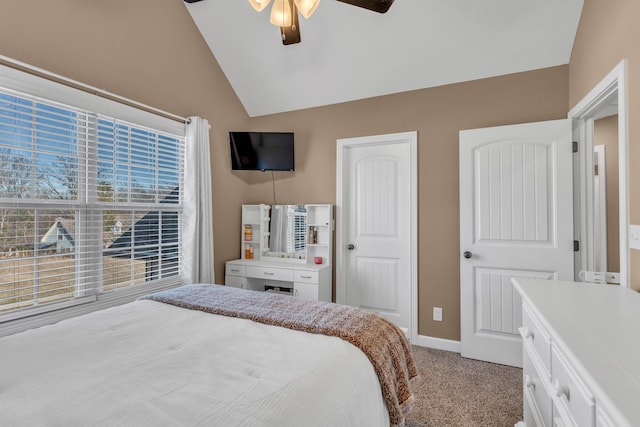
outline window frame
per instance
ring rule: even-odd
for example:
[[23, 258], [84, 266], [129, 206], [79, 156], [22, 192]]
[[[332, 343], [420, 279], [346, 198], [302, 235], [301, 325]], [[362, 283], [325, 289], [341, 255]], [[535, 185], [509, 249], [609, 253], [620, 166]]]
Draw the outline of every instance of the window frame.
[[[180, 189], [184, 188], [184, 147], [186, 135], [186, 123], [156, 114], [57, 82], [0, 64], [0, 87], [32, 96], [46, 103], [57, 103], [86, 113], [94, 130], [102, 116], [129, 124], [133, 127], [148, 130], [180, 139], [182, 144], [180, 156]], [[99, 285], [90, 289], [83, 289], [82, 272], [77, 272], [75, 278], [76, 298], [18, 309], [0, 314], [0, 336], [57, 321], [66, 318], [135, 300], [138, 296], [183, 284], [182, 270], [179, 265], [178, 275], [146, 282], [144, 286], [135, 284], [102, 293], [102, 277], [95, 280]], [[81, 194], [88, 187], [79, 184], [78, 201], [29, 200], [19, 206], [35, 209], [52, 209], [61, 208], [76, 211], [76, 235], [81, 241], [78, 246], [82, 249], [77, 255], [76, 263], [89, 261], [102, 263], [103, 254], [101, 226], [95, 225], [87, 232], [77, 232], [85, 223], [96, 224], [97, 216], [110, 209], [129, 210], [165, 211], [178, 212], [178, 250], [182, 253], [182, 217], [183, 213], [182, 194], [177, 204], [160, 207], [144, 203], [115, 203], [100, 204], [97, 199], [97, 191]], [[79, 169], [78, 182], [90, 182], [97, 188], [98, 138], [94, 142], [96, 146], [82, 145], [88, 148], [82, 158], [88, 162]], [[101, 265], [94, 269], [102, 276], [103, 272]], [[9, 199], [4, 198], [5, 205]]]

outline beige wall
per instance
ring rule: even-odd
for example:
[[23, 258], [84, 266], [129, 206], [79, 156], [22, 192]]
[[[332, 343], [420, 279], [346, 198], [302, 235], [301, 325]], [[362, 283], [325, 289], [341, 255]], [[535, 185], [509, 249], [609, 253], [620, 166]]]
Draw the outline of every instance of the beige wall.
[[[572, 107], [578, 102], [623, 59], [628, 59], [628, 140], [630, 223], [640, 225], [640, 168], [636, 167], [640, 159], [640, 42], [640, 27], [637, 22], [640, 15], [640, 3], [636, 0], [585, 0], [577, 35], [573, 49], [569, 69], [569, 83], [570, 103]], [[631, 287], [640, 291], [640, 250], [631, 250], [630, 264], [631, 268]]]
[[209, 120], [212, 127], [210, 135], [215, 209], [214, 225], [217, 280], [222, 281], [223, 260], [237, 257], [240, 248], [236, 245], [227, 245], [228, 241], [237, 241], [239, 220], [236, 228], [228, 226], [228, 219], [239, 217], [239, 206], [244, 202], [245, 182], [231, 176], [226, 141], [229, 130], [248, 127], [249, 119], [233, 90], [194, 24], [190, 15], [181, 0], [95, 0], [87, 1], [15, 0], [3, 2], [0, 11], [0, 54], [184, 117], [198, 115]]
[[[335, 203], [335, 141], [339, 138], [417, 130], [419, 139], [419, 334], [459, 341], [459, 259], [458, 130], [566, 117], [569, 104], [569, 68], [564, 66], [313, 109], [249, 119], [180, 0], [113, 0], [73, 2], [68, 0], [12, 1], [10, 6], [3, 5], [0, 17], [0, 54], [5, 55], [182, 116], [199, 115], [211, 122], [216, 280], [223, 282], [224, 262], [239, 256], [240, 207], [242, 203], [272, 203], [271, 174], [256, 172], [231, 172], [230, 167], [227, 134], [228, 130], [290, 130], [296, 133], [296, 173], [275, 173], [278, 203]], [[444, 307], [444, 322], [433, 322], [430, 315], [432, 306]]]
[[[419, 274], [419, 334], [459, 341], [460, 326], [459, 291], [459, 204], [458, 181], [458, 131], [464, 129], [564, 118], [568, 111], [568, 68], [564, 66], [547, 69], [399, 94], [318, 108], [255, 118], [251, 122], [252, 128], [263, 130], [294, 130], [296, 137], [296, 171], [293, 176], [284, 174], [276, 181], [279, 203], [323, 202], [335, 203], [336, 139], [340, 138], [418, 130]], [[265, 177], [262, 183], [254, 182], [250, 191], [250, 201], [271, 203], [271, 178]], [[431, 321], [432, 306], [443, 307], [443, 322]]]

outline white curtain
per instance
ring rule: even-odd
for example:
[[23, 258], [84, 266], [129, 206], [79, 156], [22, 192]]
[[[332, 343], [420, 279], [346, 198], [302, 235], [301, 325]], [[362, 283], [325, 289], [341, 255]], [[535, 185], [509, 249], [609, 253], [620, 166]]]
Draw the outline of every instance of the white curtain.
[[213, 230], [212, 217], [212, 194], [209, 137], [209, 125], [207, 120], [199, 117], [190, 117], [187, 125], [185, 158], [184, 195], [183, 254], [182, 261], [183, 273], [186, 283], [215, 283], [214, 270]]
[[271, 219], [270, 224], [271, 228], [269, 246], [270, 251], [277, 252], [288, 252], [287, 243], [287, 239], [282, 237], [288, 235], [287, 231], [288, 209], [288, 205], [273, 205], [271, 211]]

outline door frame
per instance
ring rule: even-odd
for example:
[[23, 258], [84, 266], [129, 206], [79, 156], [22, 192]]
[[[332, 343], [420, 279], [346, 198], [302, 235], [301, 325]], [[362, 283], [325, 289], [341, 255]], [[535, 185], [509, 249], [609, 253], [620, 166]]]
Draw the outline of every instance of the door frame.
[[347, 152], [351, 148], [361, 146], [400, 144], [409, 143], [410, 153], [410, 209], [411, 223], [410, 272], [411, 282], [410, 323], [411, 327], [409, 337], [410, 342], [416, 343], [418, 338], [418, 285], [417, 252], [418, 232], [417, 155], [417, 130], [399, 133], [349, 138], [337, 139], [336, 168], [336, 246], [335, 250], [336, 282], [336, 302], [343, 304], [346, 300], [346, 272], [345, 268], [347, 252], [346, 248], [347, 240], [345, 223], [346, 225], [348, 220], [344, 207], [347, 201], [348, 193], [343, 187], [343, 179], [348, 176]]
[[628, 240], [629, 227], [628, 184], [628, 111], [627, 82], [627, 60], [623, 59], [581, 100], [569, 111], [568, 118], [573, 120], [574, 137], [578, 136], [578, 153], [574, 169], [574, 228], [575, 238], [580, 241], [581, 248], [575, 259], [575, 276], [574, 280], [578, 280], [580, 271], [587, 263], [588, 257], [592, 255], [587, 242], [593, 242], [593, 212], [589, 207], [593, 205], [592, 180], [588, 179], [593, 159], [593, 120], [618, 114], [618, 157], [619, 179], [619, 232], [620, 254], [620, 286], [630, 287], [629, 251]]

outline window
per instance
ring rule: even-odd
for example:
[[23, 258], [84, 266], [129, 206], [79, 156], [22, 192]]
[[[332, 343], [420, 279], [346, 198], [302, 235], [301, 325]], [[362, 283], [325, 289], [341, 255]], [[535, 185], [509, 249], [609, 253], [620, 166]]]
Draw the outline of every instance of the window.
[[[99, 109], [80, 108], [35, 96], [40, 93], [28, 93], [3, 86], [0, 77], [0, 314], [23, 312], [25, 308], [37, 307], [44, 310], [58, 308], [55, 303], [73, 304], [95, 299], [97, 295], [135, 286], [148, 286], [164, 281], [180, 282], [182, 189], [184, 154], [184, 126], [178, 127], [182, 132], [170, 132], [105, 114]], [[110, 103], [102, 110], [126, 117], [133, 108], [113, 106], [114, 102], [101, 99], [98, 104]], [[78, 95], [71, 92], [71, 102]]]
[[289, 205], [287, 208], [287, 218], [288, 222], [287, 227], [287, 252], [295, 252], [304, 251], [307, 243], [305, 239], [306, 233], [306, 209], [300, 205]]

